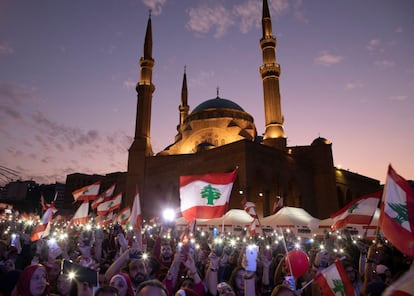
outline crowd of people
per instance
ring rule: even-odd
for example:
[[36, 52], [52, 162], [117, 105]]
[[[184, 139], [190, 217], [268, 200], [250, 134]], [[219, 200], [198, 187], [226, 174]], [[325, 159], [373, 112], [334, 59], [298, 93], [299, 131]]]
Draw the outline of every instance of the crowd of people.
[[[72, 227], [66, 236], [51, 232], [47, 237], [31, 241], [30, 228], [11, 225], [11, 221], [1, 221], [0, 226], [0, 295], [27, 296], [59, 295], [64, 296], [76, 295], [83, 296], [140, 296], [159, 295], [163, 296], [246, 295], [322, 295], [321, 286], [314, 280], [316, 275], [336, 261], [340, 261], [353, 288], [355, 295], [382, 295], [393, 282], [406, 278], [413, 281], [412, 259], [404, 256], [384, 240], [370, 241], [354, 238], [346, 233], [340, 237], [327, 234], [321, 239], [304, 240], [300, 245], [292, 234], [286, 234], [277, 242], [272, 234], [252, 237], [245, 233], [219, 233], [215, 231], [185, 230], [179, 233], [173, 225], [161, 225], [134, 231], [117, 224], [105, 228], [80, 226]], [[307, 255], [309, 259], [307, 271], [298, 277], [292, 277], [286, 254], [294, 248], [301, 248]], [[256, 259], [246, 256], [248, 245], [254, 245], [258, 250]], [[252, 260], [256, 261], [250, 269]]]

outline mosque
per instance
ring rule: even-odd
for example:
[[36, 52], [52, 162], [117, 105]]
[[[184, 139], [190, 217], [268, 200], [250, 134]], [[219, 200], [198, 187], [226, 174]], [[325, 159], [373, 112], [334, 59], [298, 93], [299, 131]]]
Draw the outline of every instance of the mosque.
[[[156, 155], [152, 150], [150, 133], [152, 97], [156, 88], [152, 81], [155, 60], [152, 54], [152, 36], [151, 17], [149, 17], [146, 29], [143, 54], [140, 60], [140, 77], [136, 86], [137, 96], [137, 107], [135, 133], [133, 142], [129, 149], [127, 173], [102, 176], [102, 191], [115, 179], [124, 191], [124, 204], [132, 204], [138, 189], [143, 216], [148, 218], [161, 213], [162, 209], [169, 207], [177, 208], [180, 204], [179, 191], [179, 177], [183, 175], [193, 175], [230, 172], [238, 167], [238, 173], [230, 198], [229, 208], [241, 208], [241, 200], [244, 198], [255, 203], [259, 216], [266, 216], [272, 213], [273, 206], [282, 196], [284, 205], [303, 208], [315, 217], [323, 219], [328, 217], [348, 202], [365, 194], [376, 192], [381, 189], [380, 181], [334, 167], [331, 141], [318, 136], [309, 146], [287, 146], [281, 102], [279, 79], [281, 72], [276, 57], [276, 39], [273, 34], [271, 18], [267, 0], [263, 0], [262, 15], [262, 35], [259, 42], [262, 56], [262, 64], [259, 68], [263, 86], [263, 98], [257, 97], [257, 103], [263, 102], [265, 115], [264, 136], [258, 135], [253, 117], [234, 101], [219, 97], [208, 99], [190, 111], [186, 76], [185, 70], [182, 83], [181, 101], [178, 107], [179, 113], [179, 121], [174, 142]], [[86, 180], [84, 175], [75, 174], [67, 178], [67, 185], [73, 189], [79, 188], [80, 183], [75, 181]]]

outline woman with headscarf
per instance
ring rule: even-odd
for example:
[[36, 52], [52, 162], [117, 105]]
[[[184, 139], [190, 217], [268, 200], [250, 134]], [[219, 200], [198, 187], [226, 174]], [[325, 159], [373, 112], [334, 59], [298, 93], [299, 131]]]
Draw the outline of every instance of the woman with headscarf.
[[109, 283], [110, 286], [115, 287], [118, 291], [120, 296], [134, 296], [134, 294], [131, 280], [128, 274], [120, 272], [120, 273], [115, 274], [111, 279]]
[[38, 264], [34, 264], [26, 267], [21, 274], [18, 281], [16, 286], [12, 293], [12, 296], [45, 296], [50, 295], [49, 290], [49, 284], [47, 278], [47, 272], [45, 266]]

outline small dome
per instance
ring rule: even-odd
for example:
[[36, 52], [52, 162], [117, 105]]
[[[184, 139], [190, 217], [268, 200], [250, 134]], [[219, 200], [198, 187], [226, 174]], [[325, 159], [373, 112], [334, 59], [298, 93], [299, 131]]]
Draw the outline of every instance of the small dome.
[[331, 144], [331, 142], [325, 138], [321, 137], [316, 138], [312, 143], [311, 146], [320, 145], [327, 145]]
[[209, 109], [233, 109], [244, 112], [244, 111], [239, 105], [234, 102], [233, 101], [218, 97], [216, 97], [216, 98], [208, 100], [198, 105], [191, 113], [195, 113], [201, 111]]

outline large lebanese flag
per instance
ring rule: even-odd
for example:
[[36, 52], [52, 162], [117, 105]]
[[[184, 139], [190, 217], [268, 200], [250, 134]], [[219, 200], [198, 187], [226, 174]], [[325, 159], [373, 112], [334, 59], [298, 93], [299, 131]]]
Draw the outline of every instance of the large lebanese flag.
[[100, 203], [104, 202], [106, 199], [112, 197], [113, 194], [115, 189], [115, 184], [114, 184], [111, 186], [102, 193], [101, 193], [97, 199], [93, 201], [91, 205], [91, 209], [96, 209]]
[[127, 206], [127, 207], [123, 209], [118, 213], [117, 218], [117, 222], [121, 225], [125, 225], [127, 222], [131, 214], [131, 210], [130, 206]]
[[345, 227], [349, 224], [369, 225], [378, 206], [382, 192], [381, 191], [375, 193], [369, 194], [354, 200], [349, 203], [344, 207], [334, 214], [330, 216], [333, 220], [333, 225], [331, 226], [333, 230], [337, 230]]
[[99, 181], [95, 183], [87, 186], [85, 186], [72, 192], [72, 196], [73, 195], [75, 201], [83, 200], [87, 200], [87, 201], [96, 199], [100, 189], [100, 181]]
[[389, 165], [388, 172], [383, 194], [379, 222], [380, 228], [386, 238], [400, 251], [409, 257], [414, 258], [414, 194], [406, 180], [402, 177], [398, 175], [391, 165]]
[[238, 172], [235, 170], [230, 173], [221, 173], [198, 175], [180, 176], [180, 189], [181, 211], [184, 218], [189, 221], [196, 219], [205, 219], [220, 218], [225, 214], [234, 182]]
[[114, 197], [113, 198], [103, 202], [97, 206], [97, 214], [99, 215], [103, 215], [107, 214], [107, 213], [115, 210], [116, 209], [120, 208], [122, 201], [122, 193], [120, 193]]
[[340, 261], [336, 260], [335, 262], [317, 274], [314, 280], [320, 287], [322, 289], [323, 295], [329, 296], [340, 295], [355, 295], [353, 287]]

